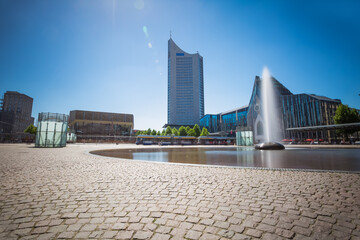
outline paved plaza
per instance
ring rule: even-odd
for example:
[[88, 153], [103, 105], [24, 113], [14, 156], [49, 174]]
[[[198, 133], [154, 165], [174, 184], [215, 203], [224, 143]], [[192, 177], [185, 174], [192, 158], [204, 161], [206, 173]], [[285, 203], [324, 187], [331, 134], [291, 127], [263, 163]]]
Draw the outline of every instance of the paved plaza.
[[11, 145], [1, 144], [0, 152], [0, 239], [160, 239], [255, 239], [360, 239], [360, 174], [320, 172], [259, 170], [255, 169], [229, 168], [156, 163], [108, 158], [89, 154], [91, 150], [114, 148], [137, 147], [133, 145], [114, 145], [77, 144], [57, 149], [38, 149], [30, 145], [16, 144]]

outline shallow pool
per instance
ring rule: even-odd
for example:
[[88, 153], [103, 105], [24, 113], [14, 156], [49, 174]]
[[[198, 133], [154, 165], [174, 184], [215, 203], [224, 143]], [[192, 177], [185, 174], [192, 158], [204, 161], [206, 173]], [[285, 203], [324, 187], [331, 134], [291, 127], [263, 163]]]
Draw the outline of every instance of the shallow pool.
[[90, 153], [105, 156], [130, 159], [163, 162], [212, 165], [250, 167], [273, 168], [307, 169], [320, 170], [355, 171], [360, 172], [360, 149], [310, 149], [288, 148], [285, 150], [254, 150], [254, 148], [235, 147], [223, 148], [187, 148], [182, 147], [178, 148], [157, 148], [151, 149], [147, 148], [133, 149], [124, 149], [102, 150], [94, 151]]

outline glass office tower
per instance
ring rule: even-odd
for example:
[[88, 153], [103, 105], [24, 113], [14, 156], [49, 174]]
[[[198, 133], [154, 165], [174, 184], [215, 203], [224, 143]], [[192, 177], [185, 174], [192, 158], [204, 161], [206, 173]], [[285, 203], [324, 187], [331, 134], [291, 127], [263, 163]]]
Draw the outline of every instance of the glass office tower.
[[171, 38], [168, 41], [168, 125], [173, 126], [191, 126], [199, 123], [200, 118], [204, 117], [204, 90], [203, 67], [203, 59], [199, 53], [193, 54], [187, 53], [179, 48]]

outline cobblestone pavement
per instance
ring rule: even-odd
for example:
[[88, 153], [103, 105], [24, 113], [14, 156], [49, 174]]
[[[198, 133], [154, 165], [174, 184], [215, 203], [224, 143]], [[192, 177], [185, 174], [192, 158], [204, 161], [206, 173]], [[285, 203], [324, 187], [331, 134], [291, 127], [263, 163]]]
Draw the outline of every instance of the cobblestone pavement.
[[268, 239], [360, 239], [360, 174], [263, 170], [162, 164], [107, 158], [91, 155], [85, 152], [97, 149], [127, 147], [118, 145], [82, 145], [78, 144], [59, 149], [39, 149], [26, 145], [0, 145], [0, 239], [51, 239], [55, 238], [74, 239], [196, 239], [251, 239], [255, 238]]

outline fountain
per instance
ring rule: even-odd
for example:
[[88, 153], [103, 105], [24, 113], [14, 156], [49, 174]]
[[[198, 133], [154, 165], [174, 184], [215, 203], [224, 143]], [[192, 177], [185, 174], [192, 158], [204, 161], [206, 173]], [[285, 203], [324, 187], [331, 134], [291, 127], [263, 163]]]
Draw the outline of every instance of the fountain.
[[282, 150], [286, 148], [283, 145], [275, 141], [280, 139], [278, 122], [279, 120], [277, 114], [277, 104], [275, 90], [272, 81], [271, 75], [267, 67], [264, 67], [262, 75], [262, 84], [261, 88], [262, 102], [262, 110], [264, 122], [264, 130], [265, 142], [255, 145], [255, 149], [264, 150]]

